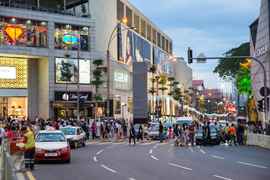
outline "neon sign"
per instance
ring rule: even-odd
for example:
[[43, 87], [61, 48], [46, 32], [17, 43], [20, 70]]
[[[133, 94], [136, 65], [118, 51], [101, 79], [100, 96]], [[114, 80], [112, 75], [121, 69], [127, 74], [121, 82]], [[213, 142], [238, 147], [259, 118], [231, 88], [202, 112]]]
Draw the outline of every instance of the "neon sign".
[[65, 34], [63, 37], [63, 42], [67, 45], [74, 45], [79, 43], [79, 37], [75, 35], [71, 34]]
[[24, 29], [22, 27], [14, 25], [10, 25], [12, 26], [6, 26], [4, 30], [5, 32], [8, 36], [13, 42], [16, 42], [16, 39], [17, 41], [24, 32]]

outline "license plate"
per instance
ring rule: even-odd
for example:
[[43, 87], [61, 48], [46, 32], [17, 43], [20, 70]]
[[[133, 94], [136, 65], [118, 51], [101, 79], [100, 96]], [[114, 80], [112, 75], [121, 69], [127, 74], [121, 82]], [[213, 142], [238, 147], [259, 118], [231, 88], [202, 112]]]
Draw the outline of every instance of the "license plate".
[[46, 153], [45, 156], [48, 157], [56, 157], [57, 155], [57, 153]]

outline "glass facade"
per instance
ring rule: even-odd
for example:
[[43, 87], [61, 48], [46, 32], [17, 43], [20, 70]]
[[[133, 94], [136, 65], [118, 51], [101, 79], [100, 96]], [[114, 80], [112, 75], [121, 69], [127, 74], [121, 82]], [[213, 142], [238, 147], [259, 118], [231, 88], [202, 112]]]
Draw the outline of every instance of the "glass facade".
[[83, 51], [88, 51], [89, 49], [89, 29], [88, 27], [76, 26], [65, 24], [56, 24], [55, 27], [55, 36], [54, 34], [55, 40], [55, 48], [58, 49], [78, 50], [78, 48]]
[[44, 22], [27, 19], [23, 19], [12, 17], [13, 18], [7, 17], [0, 17], [0, 45], [20, 46], [33, 47], [48, 47], [48, 33], [47, 22]]

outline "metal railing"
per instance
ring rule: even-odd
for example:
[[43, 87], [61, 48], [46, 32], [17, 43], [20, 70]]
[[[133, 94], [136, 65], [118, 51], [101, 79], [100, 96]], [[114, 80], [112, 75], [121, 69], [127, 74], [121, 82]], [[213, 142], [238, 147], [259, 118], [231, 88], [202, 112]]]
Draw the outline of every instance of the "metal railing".
[[0, 162], [1, 162], [0, 168], [1, 174], [0, 172], [1, 177], [0, 179], [5, 180], [18, 180], [17, 173], [17, 171], [15, 167], [15, 164], [9, 152], [9, 147], [7, 139], [3, 139], [3, 141], [1, 147], [0, 158], [1, 158]]
[[91, 16], [87, 14], [83, 15], [80, 16], [74, 13], [73, 12], [58, 8], [39, 7], [37, 5], [31, 4], [22, 3], [14, 2], [0, 2], [0, 6], [9, 7], [13, 8], [26, 9], [35, 11], [39, 11], [49, 13], [54, 13], [64, 15], [74, 16], [79, 17], [89, 17]]

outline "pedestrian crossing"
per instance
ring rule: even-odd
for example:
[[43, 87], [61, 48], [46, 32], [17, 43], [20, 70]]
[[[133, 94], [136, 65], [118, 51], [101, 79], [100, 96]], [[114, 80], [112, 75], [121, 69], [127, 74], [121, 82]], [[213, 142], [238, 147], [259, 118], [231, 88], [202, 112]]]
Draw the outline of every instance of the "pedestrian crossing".
[[[90, 141], [85, 143], [87, 144], [85, 145], [112, 145], [110, 144], [117, 145], [126, 145], [124, 144], [128, 145], [129, 144], [128, 141], [108, 141], [102, 142], [104, 141]], [[136, 142], [137, 145], [148, 146], [146, 145], [151, 145], [157, 143], [156, 141], [148, 141], [144, 142]]]

